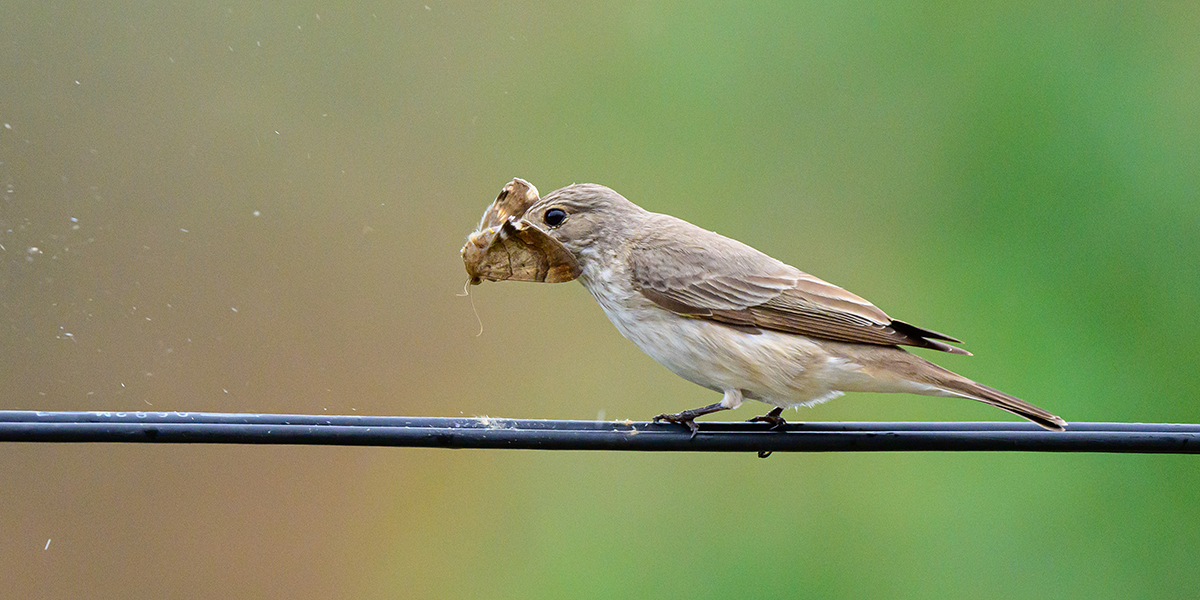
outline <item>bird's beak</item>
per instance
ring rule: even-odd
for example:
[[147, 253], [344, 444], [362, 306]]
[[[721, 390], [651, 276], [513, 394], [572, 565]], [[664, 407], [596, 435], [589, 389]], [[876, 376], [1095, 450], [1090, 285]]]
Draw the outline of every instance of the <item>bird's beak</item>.
[[460, 252], [472, 284], [480, 284], [483, 280], [498, 281], [511, 280], [555, 283], [569, 281], [578, 277], [582, 270], [574, 255], [565, 246], [523, 216], [529, 207], [539, 200], [537, 188], [522, 179], [516, 178], [505, 186], [500, 194], [485, 212], [477, 230], [470, 235]]

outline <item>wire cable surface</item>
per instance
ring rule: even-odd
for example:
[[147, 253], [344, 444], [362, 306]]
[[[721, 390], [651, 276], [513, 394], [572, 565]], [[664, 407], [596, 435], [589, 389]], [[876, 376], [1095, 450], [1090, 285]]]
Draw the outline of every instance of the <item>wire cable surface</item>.
[[627, 421], [572, 421], [507, 419], [484, 417], [458, 418], [383, 416], [252, 414], [248, 413], [0, 411], [0, 442], [268, 444], [570, 450], [753, 452], [917, 451], [1024, 451], [1033, 452], [1200, 453], [1200, 424], [1071, 423], [1065, 432], [1049, 431], [1027, 422], [797, 422], [772, 431], [762, 423], [702, 422], [700, 431], [693, 438], [684, 426]]

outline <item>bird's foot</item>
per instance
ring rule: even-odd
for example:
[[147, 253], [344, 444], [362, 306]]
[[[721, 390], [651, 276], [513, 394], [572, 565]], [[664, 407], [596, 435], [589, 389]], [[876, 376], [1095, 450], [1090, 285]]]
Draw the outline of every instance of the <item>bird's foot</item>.
[[684, 425], [691, 431], [691, 437], [695, 437], [699, 429], [699, 425], [695, 422], [695, 418], [700, 415], [694, 410], [686, 410], [681, 412], [672, 414], [662, 414], [658, 415], [653, 418], [653, 423], [660, 423], [665, 422]]
[[777, 430], [784, 426], [787, 423], [785, 419], [781, 417], [783, 408], [779, 407], [776, 407], [767, 414], [750, 419], [746, 422], [762, 422], [771, 424], [770, 430]]
[[695, 422], [695, 418], [705, 415], [731, 408], [719, 402], [710, 405], [673, 414], [661, 414], [653, 418], [654, 423], [668, 422], [687, 426], [691, 432], [691, 437], [694, 438], [700, 428]]

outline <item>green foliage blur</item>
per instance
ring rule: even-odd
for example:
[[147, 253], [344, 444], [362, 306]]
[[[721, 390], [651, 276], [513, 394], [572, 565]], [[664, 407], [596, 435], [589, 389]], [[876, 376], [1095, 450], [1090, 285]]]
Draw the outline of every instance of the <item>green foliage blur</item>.
[[[574, 182], [604, 183], [650, 210], [674, 214], [742, 241], [870, 299], [894, 317], [963, 338], [975, 357], [925, 356], [1075, 421], [1200, 422], [1200, 321], [1194, 318], [1200, 284], [1200, 4], [1193, 2], [933, 2], [617, 3], [293, 2], [154, 3], [129, 0], [53, 3], [0, 1], [0, 409], [153, 410], [636, 419], [715, 402], [715, 394], [678, 379], [622, 339], [579, 285], [485, 284], [460, 297], [466, 279], [457, 250], [501, 185], [519, 175], [546, 192]], [[570, 598], [658, 597], [1187, 598], [1200, 584], [1200, 470], [1189, 456], [978, 454], [659, 455], [326, 448], [10, 445], [0, 448], [0, 574], [11, 597]], [[786, 417], [792, 420], [977, 420], [1014, 418], [975, 402], [907, 396], [854, 395]], [[749, 418], [766, 408], [750, 402], [729, 418]]]

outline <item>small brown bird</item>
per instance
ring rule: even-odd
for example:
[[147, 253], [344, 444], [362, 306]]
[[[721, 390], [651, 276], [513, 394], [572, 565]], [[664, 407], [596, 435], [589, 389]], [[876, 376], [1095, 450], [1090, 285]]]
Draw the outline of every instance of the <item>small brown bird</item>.
[[[551, 237], [538, 243], [564, 258], [541, 261], [541, 280], [568, 280], [577, 276], [619, 331], [663, 366], [687, 380], [723, 394], [721, 401], [700, 408], [656, 416], [655, 420], [684, 424], [696, 432], [696, 417], [738, 407], [744, 399], [758, 400], [775, 407], [768, 414], [751, 420], [783, 425], [782, 409], [815, 405], [849, 392], [901, 392], [978, 400], [1023, 417], [1048, 429], [1063, 430], [1065, 420], [1024, 401], [954, 373], [903, 350], [904, 345], [960, 354], [970, 354], [948, 343], [962, 343], [955, 338], [894, 319], [863, 298], [781, 262], [742, 243], [671, 216], [646, 211], [604, 185], [572, 184], [537, 200], [536, 188], [514, 179], [531, 190], [517, 234]], [[560, 264], [561, 277], [552, 278], [556, 262]]]

